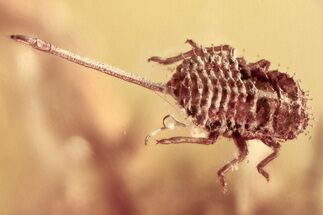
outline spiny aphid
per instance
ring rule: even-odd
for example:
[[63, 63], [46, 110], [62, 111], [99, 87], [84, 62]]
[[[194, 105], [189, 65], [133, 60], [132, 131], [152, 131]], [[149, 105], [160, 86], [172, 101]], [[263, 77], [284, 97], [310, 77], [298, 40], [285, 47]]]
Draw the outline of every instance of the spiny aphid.
[[[267, 164], [278, 156], [281, 142], [294, 138], [306, 129], [309, 119], [306, 106], [307, 100], [305, 95], [294, 78], [285, 73], [274, 70], [269, 70], [270, 62], [263, 59], [253, 63], [247, 63], [243, 57], [236, 57], [233, 48], [228, 45], [201, 47], [191, 40], [186, 40], [193, 48], [189, 51], [170, 58], [151, 57], [147, 60], [166, 65], [177, 63], [176, 70], [171, 78], [166, 84], [158, 83], [153, 83], [142, 78], [127, 73], [119, 69], [86, 58], [56, 47], [52, 44], [36, 38], [22, 35], [11, 35], [12, 39], [30, 45], [34, 48], [60, 57], [81, 65], [88, 67], [155, 91], [171, 95], [183, 110], [194, 125], [205, 130], [208, 134], [207, 138], [195, 137], [187, 137], [179, 136], [157, 140], [157, 144], [176, 144], [180, 143], [213, 144], [220, 135], [228, 138], [232, 138], [239, 151], [238, 156], [221, 168], [218, 172], [219, 181], [225, 190], [226, 184], [224, 178], [225, 174], [246, 158], [248, 151], [246, 141], [255, 139], [261, 141], [274, 151], [257, 165], [258, 172], [269, 181], [269, 174], [263, 169]], [[172, 115], [167, 115], [163, 121], [164, 126], [148, 135], [146, 140], [161, 130], [186, 125], [178, 121]], [[170, 125], [166, 123], [166, 119], [172, 119], [174, 123]]]

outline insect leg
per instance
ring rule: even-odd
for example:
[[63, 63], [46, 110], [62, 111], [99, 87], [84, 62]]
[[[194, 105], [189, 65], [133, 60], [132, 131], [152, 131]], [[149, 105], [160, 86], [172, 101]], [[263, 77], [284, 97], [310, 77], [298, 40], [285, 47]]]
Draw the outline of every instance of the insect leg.
[[193, 48], [194, 49], [199, 49], [199, 45], [194, 41], [192, 39], [188, 39], [187, 38], [186, 43], [190, 44]]
[[230, 57], [234, 57], [235, 53], [234, 55], [235, 50], [234, 48], [228, 45], [221, 45], [219, 46], [214, 46], [206, 48], [208, 52], [212, 53], [220, 51], [221, 52], [225, 51]]
[[215, 140], [214, 138], [207, 138], [189, 137], [185, 137], [180, 136], [176, 137], [172, 137], [167, 139], [163, 139], [157, 140], [157, 144], [178, 144], [183, 143], [196, 144], [200, 144], [207, 145], [212, 144], [216, 141]]
[[193, 47], [193, 50], [187, 52], [183, 54], [182, 53], [176, 56], [171, 57], [163, 59], [163, 58], [156, 56], [151, 57], [147, 60], [156, 62], [160, 64], [167, 65], [172, 64], [185, 59], [185, 58], [189, 58], [197, 54], [194, 51], [194, 49], [198, 50], [199, 50], [199, 47], [197, 43], [191, 39], [187, 39], [186, 42], [187, 43], [191, 45]]
[[222, 186], [224, 191], [226, 191], [226, 186], [227, 184], [224, 178], [224, 176], [228, 171], [233, 169], [239, 163], [245, 159], [248, 153], [248, 150], [246, 142], [240, 135], [240, 134], [236, 135], [235, 134], [234, 140], [235, 144], [237, 147], [239, 151], [239, 153], [238, 157], [229, 162], [218, 171], [218, 177], [220, 182]]
[[249, 68], [252, 70], [260, 67], [260, 68], [264, 69], [262, 70], [266, 72], [267, 71], [268, 71], [269, 68], [271, 63], [268, 61], [264, 59], [262, 59], [258, 61], [257, 62], [248, 64]]
[[[179, 121], [173, 116], [169, 114], [170, 115], [166, 115], [163, 119], [163, 127], [159, 128], [156, 130], [147, 135], [145, 139], [145, 145], [147, 145], [149, 139], [153, 136], [155, 136], [155, 135], [163, 130], [172, 129], [176, 126], [186, 127], [187, 126], [183, 123]], [[171, 122], [167, 122], [169, 119], [173, 121]]]
[[262, 139], [263, 143], [267, 145], [268, 147], [272, 148], [273, 152], [258, 164], [257, 167], [258, 172], [264, 176], [266, 179], [268, 183], [270, 178], [268, 173], [263, 169], [267, 164], [273, 160], [278, 157], [280, 150], [281, 145], [277, 142], [271, 139]]
[[190, 51], [183, 53], [180, 54], [176, 56], [165, 58], [160, 57], [156, 56], [150, 57], [148, 60], [148, 62], [152, 61], [163, 65], [167, 65], [175, 63], [182, 60], [185, 60], [185, 58], [189, 58], [193, 56], [194, 54], [192, 49], [191, 51]]

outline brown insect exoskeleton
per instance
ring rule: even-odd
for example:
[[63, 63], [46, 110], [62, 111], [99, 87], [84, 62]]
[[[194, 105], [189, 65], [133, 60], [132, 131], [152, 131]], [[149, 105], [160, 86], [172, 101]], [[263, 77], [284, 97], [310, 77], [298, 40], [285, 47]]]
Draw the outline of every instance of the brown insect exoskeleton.
[[[157, 144], [177, 144], [182, 143], [205, 144], [213, 144], [220, 135], [233, 139], [239, 151], [238, 156], [221, 168], [218, 172], [219, 180], [224, 190], [226, 186], [224, 175], [235, 166], [246, 158], [248, 151], [246, 141], [254, 139], [260, 140], [274, 151], [257, 165], [258, 172], [269, 181], [269, 174], [263, 169], [266, 165], [278, 156], [282, 141], [294, 138], [306, 128], [309, 120], [306, 105], [307, 100], [304, 93], [293, 78], [287, 74], [274, 70], [269, 70], [270, 62], [264, 59], [253, 63], [247, 63], [243, 57], [236, 57], [233, 48], [227, 45], [215, 46], [203, 48], [199, 46], [192, 40], [186, 40], [192, 46], [191, 50], [179, 55], [165, 59], [158, 57], [152, 57], [147, 60], [166, 65], [178, 63], [176, 70], [171, 79], [166, 84], [158, 83], [153, 83], [142, 78], [134, 76], [116, 68], [100, 63], [59, 48], [40, 39], [21, 35], [12, 35], [11, 38], [17, 41], [25, 43], [38, 50], [52, 54], [73, 62], [102, 72], [155, 91], [171, 95], [183, 110], [194, 125], [205, 130], [209, 136], [205, 138], [176, 136], [166, 139], [158, 139]], [[153, 135], [162, 130], [185, 125], [177, 120], [171, 115], [167, 115], [163, 121], [164, 126], [148, 135], [146, 141]], [[169, 119], [173, 120], [173, 125], [165, 122]]]

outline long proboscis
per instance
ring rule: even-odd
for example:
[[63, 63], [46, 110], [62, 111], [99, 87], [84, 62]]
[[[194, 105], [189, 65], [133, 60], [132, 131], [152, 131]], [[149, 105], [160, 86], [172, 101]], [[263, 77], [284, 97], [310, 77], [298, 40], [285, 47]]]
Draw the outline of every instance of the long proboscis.
[[102, 63], [79, 55], [63, 49], [57, 47], [50, 43], [37, 38], [32, 37], [24, 35], [11, 35], [10, 38], [16, 41], [29, 45], [35, 49], [42, 51], [46, 53], [52, 54], [72, 62], [104, 73], [118, 78], [128, 82], [133, 83], [151, 90], [165, 93], [166, 89], [165, 85], [161, 83], [154, 83], [145, 79], [141, 77], [130, 74], [122, 70]]

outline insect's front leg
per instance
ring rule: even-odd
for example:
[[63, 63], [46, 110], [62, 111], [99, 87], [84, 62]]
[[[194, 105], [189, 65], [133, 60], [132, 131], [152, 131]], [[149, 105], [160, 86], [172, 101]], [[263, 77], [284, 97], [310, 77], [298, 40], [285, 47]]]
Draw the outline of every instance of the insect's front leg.
[[193, 49], [199, 49], [199, 45], [194, 41], [191, 39], [187, 39], [186, 42], [187, 43], [191, 45]]
[[186, 43], [190, 44], [193, 48], [193, 50], [187, 51], [189, 52], [182, 53], [178, 55], [172, 57], [164, 58], [156, 56], [150, 57], [148, 60], [148, 62], [152, 61], [163, 65], [167, 65], [175, 63], [182, 60], [184, 60], [187, 58], [191, 58], [193, 55], [197, 55], [194, 53], [194, 49], [199, 50], [198, 44], [191, 39], [188, 39], [187, 38]]
[[[156, 141], [157, 144], [170, 144], [189, 143], [202, 144], [206, 145], [211, 144], [217, 140], [218, 134], [214, 132], [210, 132], [208, 138], [190, 137], [174, 137], [162, 139]], [[170, 115], [166, 115], [163, 119], [163, 127], [160, 128], [152, 132], [146, 136], [145, 142], [146, 146], [150, 138], [163, 130], [173, 129], [176, 127], [186, 127], [186, 124], [183, 123], [179, 121], [173, 116], [169, 114]]]
[[175, 63], [179, 61], [184, 60], [187, 58], [191, 58], [194, 54], [193, 50], [186, 52], [172, 57], [164, 58], [158, 56], [154, 56], [149, 58], [148, 61], [149, 62], [151, 61], [156, 62], [163, 65], [169, 65]]
[[210, 138], [212, 137], [207, 138], [191, 137], [185, 137], [179, 136], [177, 137], [172, 137], [167, 139], [163, 139], [157, 140], [157, 144], [178, 144], [182, 143], [195, 144], [199, 144], [206, 145], [213, 144], [216, 140], [216, 138]]
[[262, 174], [266, 179], [268, 183], [270, 179], [270, 178], [269, 174], [263, 169], [267, 164], [279, 156], [280, 149], [281, 145], [277, 142], [271, 139], [262, 139], [262, 142], [272, 149], [273, 151], [273, 153], [272, 153], [263, 160], [257, 165], [257, 169], [260, 174]]
[[212, 44], [212, 47], [207, 48], [208, 52], [214, 53], [217, 52], [221, 52], [222, 55], [224, 51], [225, 52], [231, 57], [234, 57], [235, 55], [235, 49], [232, 47], [228, 45], [213, 46]]
[[154, 136], [163, 130], [165, 130], [174, 129], [174, 128], [179, 126], [182, 127], [186, 127], [186, 124], [183, 123], [179, 121], [173, 116], [170, 113], [163, 118], [163, 127], [159, 128], [152, 132], [147, 135], [145, 139], [145, 144], [146, 146], [148, 142], [151, 137]]

